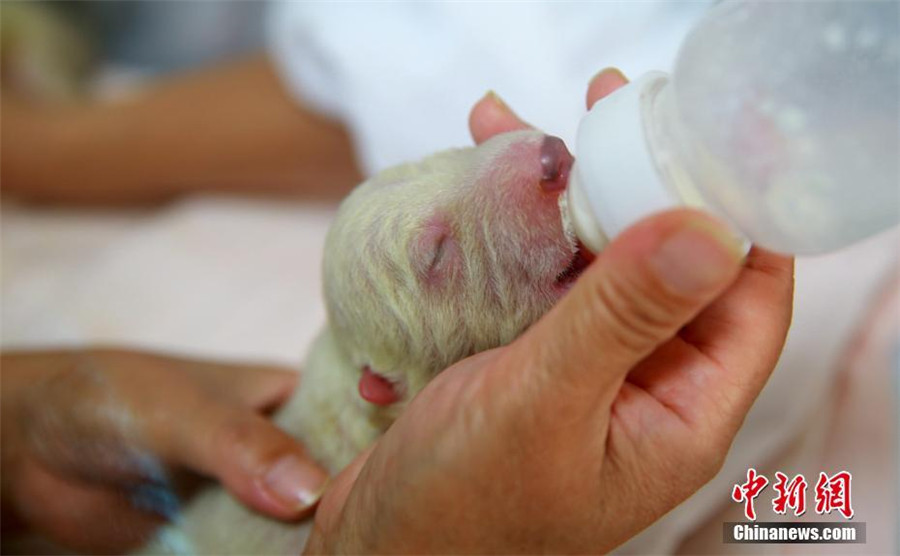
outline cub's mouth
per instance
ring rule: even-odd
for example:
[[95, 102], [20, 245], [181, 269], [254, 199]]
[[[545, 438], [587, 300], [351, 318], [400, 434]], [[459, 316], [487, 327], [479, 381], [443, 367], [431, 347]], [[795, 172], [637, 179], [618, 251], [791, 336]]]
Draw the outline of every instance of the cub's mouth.
[[571, 286], [596, 257], [582, 244], [580, 240], [576, 240], [574, 253], [565, 268], [556, 277], [555, 282], [558, 286], [565, 287]]
[[596, 257], [581, 241], [576, 235], [569, 207], [567, 195], [561, 194], [558, 200], [558, 205], [560, 213], [562, 232], [570, 248], [572, 254], [563, 270], [556, 276], [555, 283], [558, 287], [564, 290], [568, 289], [577, 279]]

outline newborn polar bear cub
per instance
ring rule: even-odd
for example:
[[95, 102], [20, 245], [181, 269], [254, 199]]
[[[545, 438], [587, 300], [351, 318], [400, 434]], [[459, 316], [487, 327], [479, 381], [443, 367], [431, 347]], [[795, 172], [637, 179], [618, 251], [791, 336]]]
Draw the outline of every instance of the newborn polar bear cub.
[[[441, 152], [422, 161], [389, 169], [360, 185], [342, 204], [327, 237], [323, 265], [328, 323], [311, 348], [298, 392], [275, 417], [279, 426], [302, 441], [315, 458], [336, 473], [385, 431], [407, 402], [439, 372], [471, 354], [509, 343], [544, 313], [564, 294], [591, 259], [567, 229], [564, 206], [560, 201], [573, 160], [561, 140], [536, 131], [519, 131], [498, 135], [477, 147]], [[295, 553], [302, 548], [306, 532], [302, 526], [270, 520], [247, 510], [221, 489], [209, 489], [190, 502], [176, 522], [166, 528], [148, 551], [179, 553]]]
[[314, 456], [334, 471], [346, 465], [395, 419], [404, 404], [436, 374], [464, 357], [510, 342], [557, 301], [588, 262], [571, 234], [565, 232], [559, 203], [573, 160], [561, 140], [533, 130], [500, 135], [478, 147], [441, 152], [418, 163], [388, 169], [359, 187], [343, 202], [325, 243], [324, 278], [328, 325], [315, 344], [305, 367], [303, 386], [280, 422], [290, 431], [298, 430]]

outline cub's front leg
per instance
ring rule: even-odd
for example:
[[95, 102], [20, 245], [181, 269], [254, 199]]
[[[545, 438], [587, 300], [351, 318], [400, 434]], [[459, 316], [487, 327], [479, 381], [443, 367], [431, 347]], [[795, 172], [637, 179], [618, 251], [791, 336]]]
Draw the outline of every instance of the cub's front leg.
[[[358, 379], [342, 354], [331, 332], [326, 328], [315, 341], [304, 366], [302, 379], [296, 393], [276, 415], [275, 420], [280, 427], [304, 444], [309, 454], [333, 472], [338, 471], [379, 435], [382, 430], [377, 412], [358, 397], [356, 386]], [[161, 529], [153, 541], [142, 550], [142, 554], [298, 554], [304, 546], [312, 524], [311, 519], [300, 522], [285, 522], [264, 516], [244, 506], [222, 487], [214, 486], [203, 491], [186, 503], [173, 522]]]

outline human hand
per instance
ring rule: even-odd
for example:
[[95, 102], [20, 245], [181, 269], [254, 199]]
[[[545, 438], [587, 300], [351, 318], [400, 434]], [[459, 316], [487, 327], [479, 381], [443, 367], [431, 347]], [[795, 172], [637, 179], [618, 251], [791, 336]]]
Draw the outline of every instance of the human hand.
[[[294, 519], [309, 513], [323, 488], [328, 475], [310, 460], [301, 446], [261, 415], [286, 401], [295, 387], [297, 373], [252, 365], [228, 365], [131, 351], [97, 350], [5, 354], [2, 358], [2, 482], [4, 530], [15, 517], [14, 528], [40, 533], [66, 547], [85, 552], [118, 552], [142, 544], [161, 523], [166, 509], [166, 491], [185, 469], [215, 478], [244, 503], [261, 512], [281, 519]], [[157, 506], [141, 510], [135, 502]]]
[[[791, 318], [793, 260], [754, 248], [743, 265], [739, 246], [727, 230], [711, 218], [693, 211], [679, 210], [648, 218], [620, 235], [602, 252], [556, 307], [512, 344], [468, 358], [441, 373], [410, 404], [381, 440], [336, 478], [320, 504], [307, 552], [392, 553], [605, 552], [626, 541], [693, 493], [717, 472], [743, 419], [776, 364]], [[474, 107], [469, 125], [476, 142], [526, 125], [490, 95]], [[619, 72], [602, 72], [590, 83], [587, 106], [626, 82]]]

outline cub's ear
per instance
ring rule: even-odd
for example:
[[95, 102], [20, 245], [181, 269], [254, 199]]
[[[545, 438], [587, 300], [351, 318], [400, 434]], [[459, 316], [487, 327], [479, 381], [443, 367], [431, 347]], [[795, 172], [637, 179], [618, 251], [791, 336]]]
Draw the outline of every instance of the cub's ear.
[[400, 386], [378, 373], [372, 370], [369, 365], [363, 366], [361, 376], [358, 385], [358, 390], [361, 397], [365, 400], [375, 405], [382, 406], [388, 406], [400, 400]]

